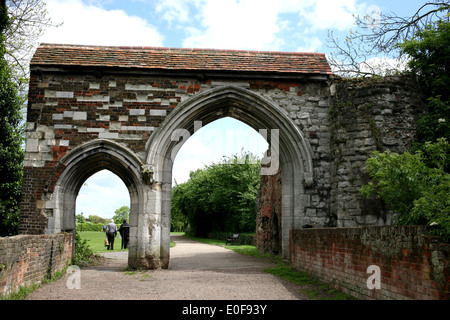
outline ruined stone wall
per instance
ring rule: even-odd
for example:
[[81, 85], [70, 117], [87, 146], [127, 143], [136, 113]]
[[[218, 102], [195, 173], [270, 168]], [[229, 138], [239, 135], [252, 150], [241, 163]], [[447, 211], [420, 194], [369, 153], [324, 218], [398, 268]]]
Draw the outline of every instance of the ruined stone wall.
[[[182, 77], [173, 76], [167, 77], [128, 73], [113, 73], [106, 70], [50, 70], [31, 71], [27, 120], [26, 151], [24, 166], [23, 195], [21, 218], [21, 233], [32, 234], [41, 234], [46, 232], [47, 220], [54, 213], [46, 207], [46, 202], [51, 198], [57, 181], [66, 166], [60, 160], [75, 148], [94, 139], [108, 139], [127, 147], [144, 162], [146, 154], [145, 146], [149, 138], [171, 112], [176, 109], [179, 103], [188, 99], [196, 94], [219, 86], [234, 85], [255, 92], [279, 105], [299, 127], [312, 147], [315, 167], [314, 172], [316, 179], [312, 187], [305, 191], [305, 202], [308, 206], [306, 218], [312, 220], [319, 225], [328, 225], [330, 186], [329, 178], [330, 154], [329, 139], [330, 135], [328, 106], [329, 88], [325, 80], [259, 80], [240, 78], [203, 78], [195, 75]], [[239, 118], [239, 112], [230, 116]]]
[[73, 238], [74, 234], [57, 234], [53, 235], [22, 235], [0, 238], [0, 297], [9, 295], [17, 292], [20, 287], [25, 287], [42, 282], [42, 280], [51, 278], [57, 272], [64, 270], [73, 258]]
[[368, 182], [368, 176], [364, 171], [364, 163], [372, 154], [375, 149], [382, 152], [388, 150], [399, 153], [405, 152], [411, 146], [416, 134], [416, 116], [418, 112], [425, 105], [413, 78], [405, 76], [378, 79], [354, 79], [347, 80], [337, 79], [331, 84], [332, 97], [330, 105], [331, 131], [330, 141], [332, 162], [330, 167], [331, 187], [331, 202], [330, 213], [337, 227], [392, 224], [392, 214], [385, 208], [381, 202], [371, 199], [362, 199], [359, 189], [364, 184]]
[[[426, 226], [389, 226], [377, 227], [366, 227], [303, 229], [291, 230], [290, 253], [291, 263], [295, 268], [312, 273], [336, 288], [359, 299], [396, 300], [414, 299], [419, 300], [448, 300], [450, 287], [450, 248], [448, 244], [441, 243], [437, 237], [428, 236]], [[374, 286], [378, 283], [379, 287]]]
[[[321, 100], [315, 102], [315, 97], [301, 97], [302, 103], [288, 105], [289, 114], [304, 132], [314, 150], [314, 164], [315, 184], [313, 188], [306, 190], [305, 203], [306, 215], [311, 217], [310, 223], [298, 227], [335, 227], [381, 225], [390, 225], [393, 221], [392, 213], [386, 208], [381, 200], [362, 198], [359, 190], [363, 184], [368, 182], [368, 175], [364, 171], [365, 162], [375, 150], [381, 151], [404, 152], [410, 147], [415, 137], [416, 114], [424, 107], [424, 102], [414, 80], [407, 76], [371, 79], [342, 79], [338, 77], [330, 79], [330, 88], [329, 101]], [[260, 238], [258, 244], [261, 250], [270, 252], [272, 247], [273, 218], [275, 213], [281, 210], [282, 189], [281, 182], [275, 177], [262, 177], [257, 220], [257, 233]]]

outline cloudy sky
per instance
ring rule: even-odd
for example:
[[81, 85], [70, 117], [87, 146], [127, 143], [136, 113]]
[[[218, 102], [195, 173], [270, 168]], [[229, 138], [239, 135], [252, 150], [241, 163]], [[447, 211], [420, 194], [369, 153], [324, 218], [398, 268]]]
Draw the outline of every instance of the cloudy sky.
[[[203, 48], [305, 52], [320, 52], [329, 54], [330, 50], [327, 46], [327, 34], [330, 29], [337, 35], [345, 36], [346, 32], [353, 27], [354, 15], [362, 16], [378, 10], [385, 12], [391, 11], [401, 15], [409, 15], [422, 5], [424, 1], [408, 0], [216, 0], [46, 0], [49, 15], [55, 24], [63, 23], [57, 28], [51, 28], [46, 31], [40, 42], [55, 43], [101, 45], [148, 46], [186, 48]], [[174, 177], [179, 184], [187, 180], [190, 169], [194, 170], [212, 162], [219, 162], [222, 157], [239, 153], [242, 148], [260, 156], [268, 146], [257, 132], [232, 119], [223, 119], [203, 128], [193, 135], [183, 147], [175, 160]], [[93, 214], [108, 218], [113, 216], [115, 210], [123, 205], [129, 205], [129, 196], [121, 180], [107, 171], [102, 171], [87, 180], [77, 199], [77, 214], [82, 212], [86, 216]]]

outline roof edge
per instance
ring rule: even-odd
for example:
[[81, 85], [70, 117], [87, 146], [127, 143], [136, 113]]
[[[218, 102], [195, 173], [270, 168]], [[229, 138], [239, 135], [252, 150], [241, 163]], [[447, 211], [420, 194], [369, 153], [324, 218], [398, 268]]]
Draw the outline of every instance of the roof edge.
[[168, 75], [181, 77], [192, 76], [202, 78], [208, 77], [221, 78], [227, 78], [258, 79], [300, 79], [304, 78], [320, 80], [324, 80], [333, 75], [332, 73], [318, 72], [309, 72], [311, 73], [301, 72], [255, 71], [235, 70], [214, 70], [192, 69], [174, 69], [152, 68], [144, 68], [125, 66], [93, 66], [76, 64], [66, 65], [52, 64], [54, 65], [36, 64], [31, 64], [30, 69], [33, 72], [40, 72], [44, 71], [51, 72], [68, 72], [66, 71], [83, 72], [87, 71], [94, 73], [103, 72], [107, 71], [113, 74], [118, 73], [149, 75], [160, 76]]
[[59, 43], [41, 43], [38, 47], [52, 47], [73, 48], [100, 49], [109, 50], [107, 49], [115, 50], [119, 49], [124, 50], [148, 50], [167, 51], [171, 51], [178, 52], [176, 51], [197, 52], [218, 52], [251, 53], [269, 54], [276, 55], [287, 55], [310, 56], [325, 56], [325, 53], [309, 52], [298, 52], [276, 51], [269, 51], [230, 49], [201, 48], [185, 48], [167, 47], [145, 46], [117, 46], [95, 45], [67, 44]]

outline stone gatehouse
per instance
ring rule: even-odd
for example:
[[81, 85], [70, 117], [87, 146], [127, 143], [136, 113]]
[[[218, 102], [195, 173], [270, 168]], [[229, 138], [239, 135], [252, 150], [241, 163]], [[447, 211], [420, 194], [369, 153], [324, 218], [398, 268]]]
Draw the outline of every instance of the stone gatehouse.
[[234, 117], [258, 131], [269, 141], [268, 164], [261, 169], [262, 191], [258, 209], [257, 228], [258, 244], [261, 250], [280, 252], [284, 258], [289, 259], [289, 230], [306, 226], [345, 226], [389, 224], [391, 216], [379, 205], [360, 198], [358, 188], [367, 178], [362, 170], [364, 162], [373, 150], [389, 148], [395, 151], [403, 150], [414, 137], [414, 111], [420, 100], [410, 82], [402, 78], [358, 83], [334, 78], [324, 54], [156, 48], [79, 46], [71, 45], [41, 44], [31, 62], [21, 220], [21, 234], [50, 234], [75, 230], [75, 207], [77, 194], [85, 180], [102, 169], [108, 169], [122, 179], [130, 193], [130, 240], [129, 267], [150, 268], [167, 268], [170, 255], [170, 213], [172, 166], [177, 151], [200, 123], [204, 125], [223, 117]]

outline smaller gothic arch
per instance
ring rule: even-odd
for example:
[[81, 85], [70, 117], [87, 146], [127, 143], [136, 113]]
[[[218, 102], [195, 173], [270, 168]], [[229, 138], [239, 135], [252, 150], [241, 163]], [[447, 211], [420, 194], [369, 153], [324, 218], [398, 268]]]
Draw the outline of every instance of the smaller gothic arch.
[[130, 195], [130, 251], [137, 250], [136, 245], [136, 236], [138, 215], [142, 208], [142, 191], [140, 186], [141, 172], [141, 161], [131, 150], [115, 142], [105, 139], [98, 139], [86, 143], [74, 149], [62, 158], [59, 165], [61, 173], [55, 184], [51, 188], [53, 192], [47, 195], [46, 207], [54, 212], [48, 218], [48, 224], [46, 233], [55, 233], [63, 231], [72, 232], [75, 230], [75, 213], [76, 197], [84, 182], [91, 176], [101, 170], [106, 169], [117, 175], [124, 183]]

